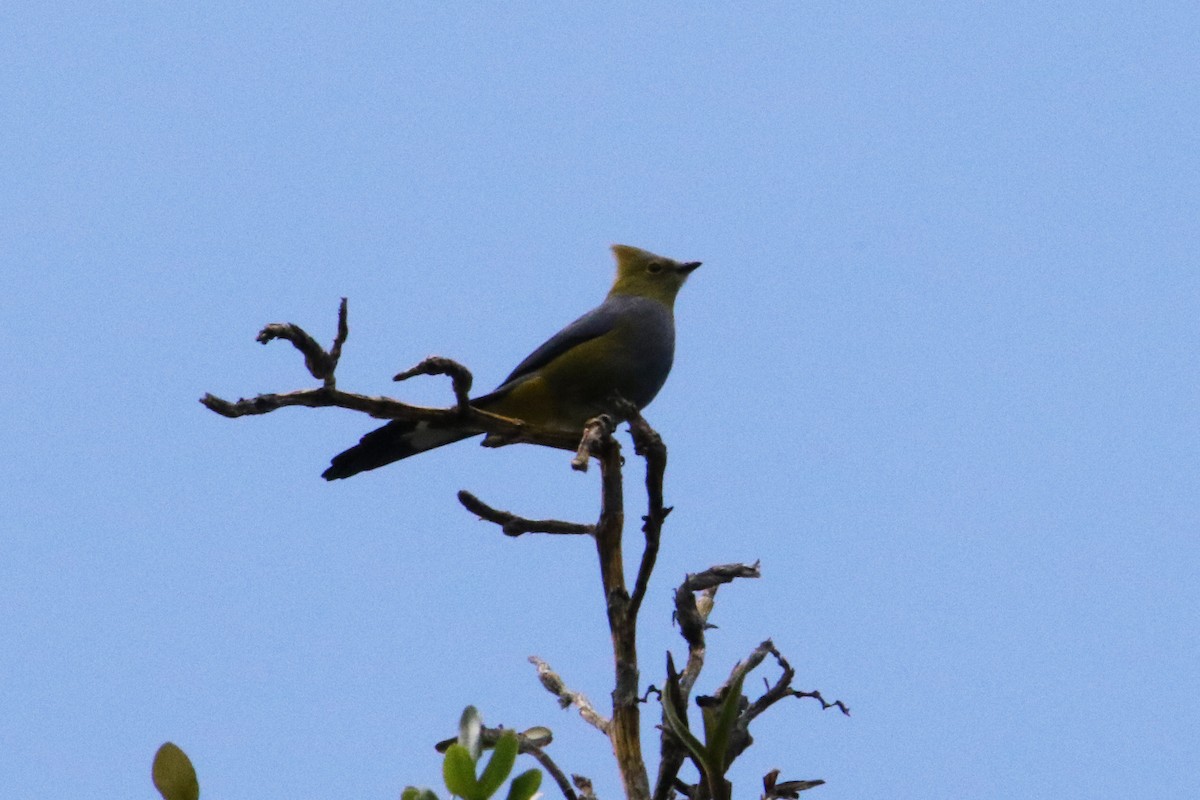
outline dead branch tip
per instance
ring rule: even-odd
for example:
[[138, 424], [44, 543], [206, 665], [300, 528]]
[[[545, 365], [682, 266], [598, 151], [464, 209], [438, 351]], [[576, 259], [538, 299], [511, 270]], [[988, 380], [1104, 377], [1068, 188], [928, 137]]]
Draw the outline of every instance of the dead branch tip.
[[518, 516], [509, 512], [491, 507], [466, 490], [459, 490], [457, 497], [461, 504], [469, 511], [484, 520], [499, 525], [506, 536], [515, 537], [528, 533], [539, 533], [565, 535], [590, 535], [594, 533], [594, 526], [553, 519], [534, 520]]
[[256, 336], [256, 340], [264, 345], [276, 339], [283, 339], [292, 343], [304, 356], [306, 367], [314, 378], [323, 381], [326, 388], [333, 388], [335, 384], [335, 372], [342, 348], [348, 336], [347, 298], [341, 298], [339, 306], [337, 333], [330, 349], [327, 353], [310, 335], [299, 326], [293, 323], [272, 323], [265, 326]]
[[451, 378], [453, 390], [456, 400], [456, 406], [459, 413], [465, 415], [469, 409], [469, 394], [473, 381], [472, 373], [463, 365], [451, 359], [439, 356], [429, 356], [415, 366], [392, 377], [394, 381], [404, 381], [419, 375], [446, 375]]
[[571, 463], [572, 469], [582, 472], [587, 472], [590, 458], [594, 455], [599, 455], [603, 447], [611, 441], [616, 425], [615, 420], [607, 414], [602, 414], [587, 421], [574, 458]]

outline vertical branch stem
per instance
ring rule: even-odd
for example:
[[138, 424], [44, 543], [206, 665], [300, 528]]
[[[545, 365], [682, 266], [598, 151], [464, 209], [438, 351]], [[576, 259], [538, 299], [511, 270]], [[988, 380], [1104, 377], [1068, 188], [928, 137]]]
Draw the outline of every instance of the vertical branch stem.
[[636, 646], [636, 615], [633, 611], [625, 581], [622, 553], [622, 535], [624, 519], [620, 445], [609, 435], [601, 443], [597, 453], [601, 466], [602, 484], [602, 503], [600, 519], [595, 530], [595, 535], [614, 655], [615, 683], [612, 695], [613, 709], [609, 734], [627, 800], [648, 800], [650, 794], [648, 776], [642, 753], [640, 737], [640, 709], [638, 693], [639, 675]]
[[635, 452], [644, 457], [646, 464], [645, 482], [648, 500], [648, 512], [644, 519], [643, 530], [645, 537], [645, 547], [636, 578], [631, 600], [632, 614], [636, 619], [647, 589], [650, 577], [655, 565], [659, 549], [663, 524], [671, 509], [664, 506], [663, 493], [664, 474], [667, 463], [667, 449], [660, 436], [639, 415], [630, 419], [629, 423], [635, 446]]

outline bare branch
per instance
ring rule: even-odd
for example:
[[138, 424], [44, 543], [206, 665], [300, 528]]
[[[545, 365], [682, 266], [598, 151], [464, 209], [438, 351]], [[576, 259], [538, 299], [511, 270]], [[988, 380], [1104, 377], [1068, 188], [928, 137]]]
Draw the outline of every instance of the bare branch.
[[633, 438], [635, 452], [646, 460], [646, 474], [645, 481], [648, 499], [648, 512], [643, 518], [643, 530], [645, 545], [630, 601], [631, 614], [636, 618], [648, 587], [649, 580], [655, 565], [660, 546], [662, 527], [672, 508], [664, 506], [663, 493], [663, 484], [667, 460], [667, 449], [661, 438], [635, 410], [629, 419], [630, 432]]
[[504, 536], [515, 537], [528, 533], [562, 534], [573, 535], [593, 535], [595, 526], [551, 519], [543, 520], [536, 520], [524, 518], [505, 511], [492, 508], [467, 491], [459, 490], [457, 497], [462, 505], [482, 519], [501, 526]]
[[284, 407], [301, 406], [313, 408], [336, 407], [359, 411], [380, 419], [408, 419], [452, 422], [456, 417], [452, 411], [407, 405], [387, 397], [363, 395], [345, 392], [332, 388], [324, 387], [283, 393], [267, 393], [234, 401], [228, 401], [210, 394], [204, 395], [200, 402], [213, 411], [229, 418], [266, 414]]
[[582, 436], [576, 449], [576, 455], [570, 464], [575, 471], [587, 472], [589, 461], [592, 456], [599, 454], [601, 448], [606, 440], [610, 439], [615, 429], [615, 423], [612, 417], [604, 413], [587, 421], [584, 427]]
[[453, 390], [456, 400], [456, 409], [459, 415], [466, 416], [469, 412], [469, 394], [473, 381], [473, 376], [467, 368], [459, 363], [450, 359], [438, 356], [429, 356], [417, 365], [394, 376], [393, 381], [404, 381], [418, 375], [447, 375], [451, 377]]
[[[726, 680], [713, 696], [720, 699], [735, 685], [744, 684], [746, 677], [764, 661], [767, 655], [772, 655], [783, 672], [775, 684], [768, 687], [764, 694], [752, 703], [742, 700], [747, 704], [739, 713], [728, 747], [729, 761], [733, 761], [754, 742], [748, 730], [750, 723], [768, 708], [785, 697], [810, 697], [820, 701], [824, 709], [836, 707], [849, 716], [849, 708], [839, 700], [829, 704], [818, 692], [805, 692], [790, 688], [795, 671], [770, 640], [765, 640], [754, 649], [746, 659], [737, 663]], [[711, 698], [698, 698], [697, 702], [716, 702]]]
[[[722, 696], [725, 691], [740, 679], [744, 685], [745, 677], [761, 663], [769, 653], [778, 653], [771, 640], [765, 640], [754, 649], [747, 658], [737, 663], [733, 668], [729, 676], [717, 691], [715, 696]], [[789, 666], [785, 673], [785, 678], [789, 681], [794, 673]]]
[[798, 690], [790, 690], [789, 695], [798, 698], [812, 698], [818, 700], [822, 706], [822, 710], [827, 710], [835, 707], [842, 711], [845, 716], [850, 716], [850, 708], [840, 700], [836, 700], [831, 703], [826, 701], [818, 690], [809, 691], [809, 692]]
[[775, 769], [763, 777], [764, 793], [761, 800], [798, 800], [799, 793], [824, 784], [824, 780], [802, 780], [778, 782], [780, 770]]
[[343, 346], [348, 337], [348, 307], [347, 298], [342, 297], [339, 305], [338, 324], [338, 331], [329, 352], [329, 355], [332, 365], [330, 378], [331, 382], [333, 378], [332, 373], [338, 364]]
[[461, 429], [466, 433], [487, 433], [486, 446], [501, 446], [518, 443], [530, 443], [562, 449], [575, 449], [576, 438], [564, 430], [526, 425], [522, 422], [469, 407], [465, 415], [459, 408], [433, 408], [411, 405], [386, 397], [355, 394], [327, 386], [284, 393], [266, 393], [232, 402], [208, 393], [199, 402], [212, 411], [228, 418], [268, 414], [284, 407], [299, 406], [313, 408], [337, 407], [362, 412], [378, 419], [399, 419], [430, 422], [445, 430]]
[[577, 707], [582, 718], [603, 733], [609, 734], [610, 722], [598, 713], [587, 697], [581, 693], [570, 690], [559, 675], [543, 660], [536, 656], [530, 656], [528, 660], [536, 666], [539, 679], [545, 689], [557, 697], [560, 705], [564, 709], [573, 705]]
[[523, 422], [470, 407], [468, 394], [472, 381], [470, 372], [462, 365], [449, 359], [434, 356], [395, 376], [399, 381], [419, 374], [445, 374], [451, 376], [456, 400], [455, 408], [443, 409], [409, 405], [390, 398], [343, 392], [336, 389], [334, 373], [348, 334], [347, 301], [343, 298], [339, 307], [338, 332], [331, 349], [326, 353], [304, 329], [292, 323], [276, 323], [265, 326], [256, 337], [263, 344], [276, 339], [288, 340], [303, 354], [308, 371], [324, 384], [321, 388], [279, 393], [266, 393], [232, 402], [208, 393], [199, 401], [213, 412], [229, 418], [267, 414], [284, 407], [299, 406], [314, 408], [337, 407], [362, 412], [379, 419], [398, 419], [430, 422], [445, 430], [461, 429], [464, 434], [485, 433], [485, 446], [500, 446], [517, 443], [531, 443], [574, 451], [579, 440], [573, 431], [527, 425]]
[[626, 800], [649, 800], [649, 780], [642, 751], [640, 718], [638, 657], [636, 641], [636, 617], [631, 613], [630, 596], [626, 587], [622, 542], [624, 522], [622, 463], [621, 447], [610, 432], [599, 437], [591, 449], [599, 461], [601, 470], [601, 513], [596, 527], [595, 538], [613, 651], [615, 680], [611, 697], [613, 706], [610, 738], [617, 760]]
[[593, 790], [593, 786], [591, 780], [579, 774], [573, 774], [572, 779], [573, 783], [580, 793], [579, 800], [597, 800]]
[[761, 574], [759, 562], [750, 565], [735, 563], [714, 566], [699, 573], [688, 574], [681, 588], [691, 592], [699, 591], [725, 583], [729, 583], [738, 578], [760, 578]]
[[709, 626], [707, 621], [714, 605], [717, 586], [702, 590], [698, 601], [694, 593], [677, 591], [675, 616], [681, 630], [681, 634], [689, 645], [688, 659], [680, 676], [680, 687], [684, 697], [688, 697], [702, 670], [706, 653], [706, 645], [704, 632]]
[[689, 658], [681, 674], [681, 685], [685, 699], [699, 675], [702, 666], [705, 649], [704, 634], [713, 605], [718, 587], [739, 578], [757, 578], [761, 575], [758, 562], [752, 565], [736, 563], [715, 566], [699, 573], [688, 574], [675, 593], [675, 618], [680, 627], [681, 634], [689, 646]]
[[548, 772], [555, 781], [566, 800], [580, 800], [578, 796], [573, 789], [565, 774], [541, 747], [522, 743], [519, 752], [530, 754]]
[[828, 703], [818, 691], [803, 691], [790, 688], [795, 675], [794, 669], [778, 650], [771, 641], [767, 640], [760, 644], [755, 650], [751, 658], [758, 654], [757, 662], [746, 670], [747, 673], [763, 660], [768, 652], [774, 657], [782, 672], [776, 683], [768, 688], [764, 694], [752, 703], [745, 712], [746, 723], [748, 723], [772, 705], [785, 697], [810, 698], [817, 700], [824, 710], [837, 707], [845, 716], [850, 716], [850, 708], [839, 699]]
[[275, 339], [284, 339], [291, 342], [304, 356], [306, 366], [315, 379], [322, 380], [327, 388], [333, 388], [335, 384], [334, 374], [341, 352], [342, 346], [348, 336], [347, 311], [347, 299], [342, 297], [339, 307], [338, 331], [330, 351], [326, 352], [310, 335], [297, 325], [290, 323], [274, 323], [266, 325], [255, 338], [264, 345]]

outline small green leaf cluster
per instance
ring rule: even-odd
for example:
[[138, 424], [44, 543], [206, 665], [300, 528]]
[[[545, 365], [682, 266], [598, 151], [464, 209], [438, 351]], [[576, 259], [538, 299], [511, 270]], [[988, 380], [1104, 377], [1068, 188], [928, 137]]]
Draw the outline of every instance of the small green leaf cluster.
[[[519, 749], [519, 742], [515, 731], [504, 731], [495, 742], [491, 755], [480, 773], [477, 768], [484, 749], [481, 739], [482, 718], [474, 706], [467, 706], [460, 721], [458, 739], [446, 749], [443, 765], [443, 778], [447, 788], [453, 796], [467, 800], [489, 800], [502, 786], [512, 772]], [[531, 769], [512, 779], [506, 800], [532, 800], [540, 786], [542, 774], [538, 769]], [[409, 786], [402, 792], [402, 800], [437, 800], [437, 796], [430, 790]]]

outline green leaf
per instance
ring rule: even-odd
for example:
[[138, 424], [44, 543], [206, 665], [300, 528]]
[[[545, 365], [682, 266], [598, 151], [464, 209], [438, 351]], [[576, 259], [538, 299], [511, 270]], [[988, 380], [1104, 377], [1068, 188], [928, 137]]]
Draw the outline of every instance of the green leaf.
[[682, 705], [682, 700], [676, 676], [669, 675], [661, 702], [665, 719], [672, 734], [676, 736], [688, 750], [695, 761], [702, 770], [706, 768], [707, 754], [703, 744], [691, 733], [686, 723], [677, 711], [678, 706]]
[[716, 739], [718, 735], [719, 714], [721, 710], [714, 704], [706, 703], [702, 705], [698, 702], [701, 707], [701, 715], [703, 724], [704, 736], [704, 741], [709, 744]]
[[401, 800], [438, 800], [437, 796], [430, 789], [421, 789], [417, 787], [409, 786], [402, 792]]
[[542, 779], [541, 770], [531, 769], [513, 779], [507, 796], [508, 800], [530, 800], [536, 794]]
[[443, 763], [443, 775], [446, 786], [452, 794], [470, 800], [486, 800], [487, 795], [482, 794], [475, 775], [475, 761], [465, 747], [459, 744], [455, 744], [448, 747]]
[[518, 740], [514, 731], [506, 730], [500, 735], [495, 744], [493, 752], [478, 781], [482, 796], [481, 800], [489, 798], [498, 791], [511, 772], [518, 753]]
[[473, 706], [467, 706], [464, 710], [460, 719], [458, 743], [468, 751], [473, 761], [478, 761], [482, 750], [482, 745], [480, 739], [483, 721], [480, 712]]
[[719, 717], [716, 721], [714, 732], [707, 742], [707, 747], [710, 762], [717, 766], [720, 775], [724, 775], [730, 764], [728, 746], [737, 717], [745, 675], [743, 673], [733, 685], [729, 686], [721, 707]]
[[190, 760], [180, 748], [171, 742], [166, 742], [157, 750], [152, 767], [152, 778], [155, 786], [165, 800], [198, 800], [200, 791], [195, 770]]

